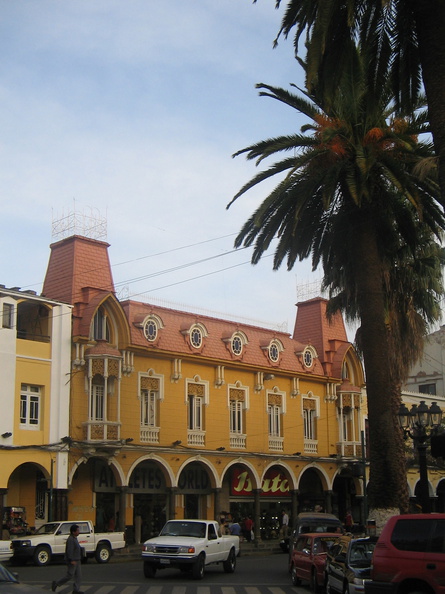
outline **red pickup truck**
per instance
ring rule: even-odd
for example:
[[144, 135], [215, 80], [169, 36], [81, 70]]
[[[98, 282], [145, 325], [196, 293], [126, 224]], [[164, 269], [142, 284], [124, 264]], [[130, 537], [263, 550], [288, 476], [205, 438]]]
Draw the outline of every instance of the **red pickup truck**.
[[445, 594], [445, 514], [414, 514], [400, 515], [390, 518], [384, 527], [375, 547], [373, 555], [371, 574], [371, 581], [365, 583], [365, 594]]

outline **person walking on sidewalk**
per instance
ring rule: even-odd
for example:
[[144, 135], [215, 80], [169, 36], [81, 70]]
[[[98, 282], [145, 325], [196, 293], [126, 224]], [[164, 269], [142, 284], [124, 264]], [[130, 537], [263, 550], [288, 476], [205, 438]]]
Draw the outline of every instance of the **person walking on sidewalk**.
[[77, 538], [79, 534], [79, 527], [76, 523], [70, 526], [70, 534], [67, 539], [65, 550], [65, 561], [67, 565], [67, 571], [65, 576], [57, 581], [55, 579], [52, 583], [51, 589], [54, 593], [58, 587], [63, 585], [73, 579], [74, 585], [73, 594], [85, 594], [80, 590], [81, 586], [81, 564], [82, 550]]

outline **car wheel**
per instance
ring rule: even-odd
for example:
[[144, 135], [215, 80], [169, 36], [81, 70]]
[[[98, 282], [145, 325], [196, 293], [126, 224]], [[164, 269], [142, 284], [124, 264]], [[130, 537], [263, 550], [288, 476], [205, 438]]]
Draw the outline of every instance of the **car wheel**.
[[49, 564], [51, 559], [51, 552], [48, 546], [41, 545], [36, 548], [33, 559], [35, 565], [40, 566], [45, 566]]
[[204, 575], [205, 563], [204, 555], [200, 555], [197, 560], [193, 566], [192, 571], [192, 575], [193, 579], [198, 580], [199, 580], [203, 579]]
[[155, 568], [152, 564], [145, 562], [143, 566], [144, 572], [144, 576], [147, 578], [154, 578], [156, 574], [156, 566]]
[[232, 573], [235, 571], [236, 565], [236, 559], [235, 550], [232, 548], [229, 553], [227, 560], [223, 562], [223, 568], [225, 573]]
[[291, 570], [291, 577], [292, 583], [294, 586], [298, 586], [301, 584], [301, 580], [299, 578], [297, 574], [297, 570], [295, 566], [296, 565], [292, 565]]
[[95, 557], [97, 562], [100, 563], [108, 563], [109, 560], [111, 556], [111, 550], [108, 544], [99, 544], [96, 550]]

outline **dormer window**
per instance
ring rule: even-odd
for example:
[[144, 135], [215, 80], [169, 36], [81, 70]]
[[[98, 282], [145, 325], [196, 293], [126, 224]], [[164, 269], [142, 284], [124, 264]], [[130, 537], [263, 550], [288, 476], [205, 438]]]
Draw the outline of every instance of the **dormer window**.
[[154, 342], [158, 338], [159, 330], [163, 327], [162, 320], [156, 315], [152, 314], [145, 319], [143, 323], [143, 330], [145, 338], [150, 342]]
[[280, 351], [282, 350], [281, 346], [278, 342], [278, 341], [273, 340], [269, 345], [268, 349], [268, 353], [270, 361], [275, 363], [279, 361]]
[[316, 350], [311, 347], [306, 347], [303, 352], [303, 363], [306, 368], [310, 368], [313, 366], [315, 358], [317, 356], [315, 351]]
[[230, 349], [233, 355], [239, 356], [243, 353], [244, 347], [248, 342], [247, 337], [243, 332], [237, 331], [231, 336], [230, 343]]
[[242, 341], [239, 335], [235, 335], [232, 339], [232, 343], [231, 346], [233, 354], [238, 355], [242, 354], [243, 345]]
[[190, 339], [191, 345], [195, 348], [199, 348], [202, 346], [202, 342], [203, 338], [201, 329], [198, 327], [194, 327], [191, 331], [190, 335]]

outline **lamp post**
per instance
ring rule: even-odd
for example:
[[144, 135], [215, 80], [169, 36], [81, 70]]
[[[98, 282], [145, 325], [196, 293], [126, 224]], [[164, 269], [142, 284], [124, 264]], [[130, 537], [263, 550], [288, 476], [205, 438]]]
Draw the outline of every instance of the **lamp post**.
[[[431, 513], [431, 504], [429, 493], [426, 452], [428, 445], [428, 441], [440, 425], [442, 416], [442, 411], [435, 401], [429, 408], [423, 400], [417, 407], [414, 403], [409, 411], [404, 403], [401, 403], [398, 414], [398, 421], [404, 435], [404, 439], [411, 438], [417, 450], [419, 459], [419, 498], [423, 513]], [[426, 429], [430, 430], [429, 434]]]

